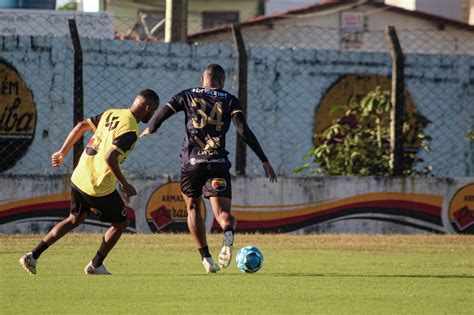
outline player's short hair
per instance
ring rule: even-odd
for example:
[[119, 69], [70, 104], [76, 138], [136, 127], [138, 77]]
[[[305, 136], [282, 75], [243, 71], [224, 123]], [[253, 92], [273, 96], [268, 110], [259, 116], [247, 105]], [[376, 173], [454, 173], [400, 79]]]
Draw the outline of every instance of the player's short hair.
[[160, 99], [157, 93], [154, 91], [150, 89], [145, 89], [141, 91], [140, 91], [138, 95], [138, 96], [142, 98], [144, 103], [159, 103]]
[[214, 82], [217, 82], [224, 78], [225, 78], [225, 74], [224, 70], [220, 65], [216, 64], [209, 64], [205, 69], [203, 73], [203, 76], [207, 77], [209, 79]]

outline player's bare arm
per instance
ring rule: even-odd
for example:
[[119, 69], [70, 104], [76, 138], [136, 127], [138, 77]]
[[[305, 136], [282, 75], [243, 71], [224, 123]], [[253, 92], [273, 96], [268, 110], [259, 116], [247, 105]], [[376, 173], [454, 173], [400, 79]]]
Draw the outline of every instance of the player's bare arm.
[[236, 112], [232, 117], [233, 122], [238, 132], [242, 137], [248, 146], [252, 149], [262, 162], [265, 175], [271, 182], [277, 182], [277, 177], [271, 165], [263, 151], [257, 139], [254, 134], [251, 130], [246, 121], [245, 117], [242, 112]]
[[120, 168], [118, 161], [119, 157], [121, 154], [120, 152], [112, 148], [108, 152], [105, 157], [105, 159], [112, 173], [116, 178], [119, 183], [121, 184], [122, 188], [122, 189], [129, 197], [132, 196], [136, 195], [137, 193], [135, 189], [132, 185], [128, 183], [123, 174]]
[[59, 151], [53, 153], [51, 158], [52, 160], [52, 167], [56, 167], [60, 166], [63, 162], [64, 158], [77, 141], [82, 137], [85, 132], [92, 129], [91, 125], [86, 121], [81, 121], [72, 129]]

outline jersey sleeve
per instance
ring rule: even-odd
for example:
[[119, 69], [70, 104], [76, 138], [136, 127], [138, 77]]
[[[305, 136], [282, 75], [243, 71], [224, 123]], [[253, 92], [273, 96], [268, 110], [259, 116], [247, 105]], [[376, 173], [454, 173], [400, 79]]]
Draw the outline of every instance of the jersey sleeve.
[[240, 103], [239, 99], [235, 98], [237, 97], [232, 97], [230, 105], [231, 111], [230, 110], [230, 115], [232, 116], [237, 113], [241, 113], [244, 114], [243, 110]]
[[124, 154], [131, 149], [137, 140], [138, 138], [136, 132], [132, 131], [129, 131], [117, 137], [113, 142], [113, 144], [118, 151], [122, 154]]
[[99, 124], [101, 118], [103, 114], [102, 112], [101, 114], [88, 118], [87, 121], [91, 127], [92, 127], [94, 131], [96, 130]]
[[184, 109], [184, 99], [183, 92], [181, 92], [172, 97], [166, 104], [165, 106], [166, 106], [173, 110], [174, 113], [185, 110]]
[[242, 112], [238, 112], [233, 115], [232, 118], [234, 124], [238, 132], [244, 140], [260, 159], [262, 163], [268, 162], [268, 159], [264, 153], [257, 139], [254, 134], [251, 130], [246, 121], [245, 117]]

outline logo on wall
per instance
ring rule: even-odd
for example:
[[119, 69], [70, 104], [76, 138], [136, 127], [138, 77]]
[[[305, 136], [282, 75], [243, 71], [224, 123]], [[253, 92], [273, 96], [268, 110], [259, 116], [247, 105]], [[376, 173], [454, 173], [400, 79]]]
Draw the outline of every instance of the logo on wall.
[[[171, 182], [160, 186], [152, 193], [147, 203], [146, 210], [146, 220], [152, 232], [164, 231], [179, 232], [188, 230], [187, 225], [187, 212], [185, 202], [181, 194], [180, 183], [178, 182]], [[205, 221], [206, 211], [205, 205], [201, 198], [201, 215]]]
[[456, 232], [460, 233], [469, 234], [474, 234], [474, 184], [470, 184], [463, 187], [456, 192], [450, 203], [448, 211], [449, 218], [449, 222]]
[[19, 74], [14, 67], [0, 59], [0, 157], [0, 172], [4, 171], [14, 166], [16, 162], [22, 158], [26, 153], [34, 138], [37, 117], [36, 108], [34, 103], [32, 94]]

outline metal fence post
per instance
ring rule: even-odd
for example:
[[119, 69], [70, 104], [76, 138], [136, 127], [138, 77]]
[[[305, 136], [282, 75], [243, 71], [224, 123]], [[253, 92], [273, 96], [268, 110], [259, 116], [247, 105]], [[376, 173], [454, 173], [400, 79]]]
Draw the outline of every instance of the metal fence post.
[[[84, 113], [83, 98], [83, 55], [79, 36], [75, 19], [69, 19], [68, 21], [69, 29], [71, 37], [73, 53], [74, 57], [74, 94], [73, 117], [73, 122], [74, 126], [79, 122], [83, 120]], [[74, 145], [73, 152], [73, 164], [75, 168], [79, 160], [83, 150], [84, 150], [83, 137]]]
[[[238, 58], [238, 76], [239, 80], [238, 91], [238, 96], [245, 116], [247, 111], [247, 91], [248, 73], [247, 69], [248, 65], [248, 58], [244, 42], [241, 31], [240, 24], [236, 23], [231, 26], [235, 44], [237, 48]], [[235, 171], [236, 175], [246, 175], [246, 144], [240, 135], [237, 135], [236, 148], [236, 162]]]
[[404, 83], [404, 57], [400, 43], [394, 26], [387, 26], [385, 30], [386, 39], [392, 56], [392, 80], [391, 97], [392, 107], [390, 117], [390, 143], [391, 147], [390, 162], [393, 177], [402, 175], [403, 149], [403, 114], [405, 106]]

